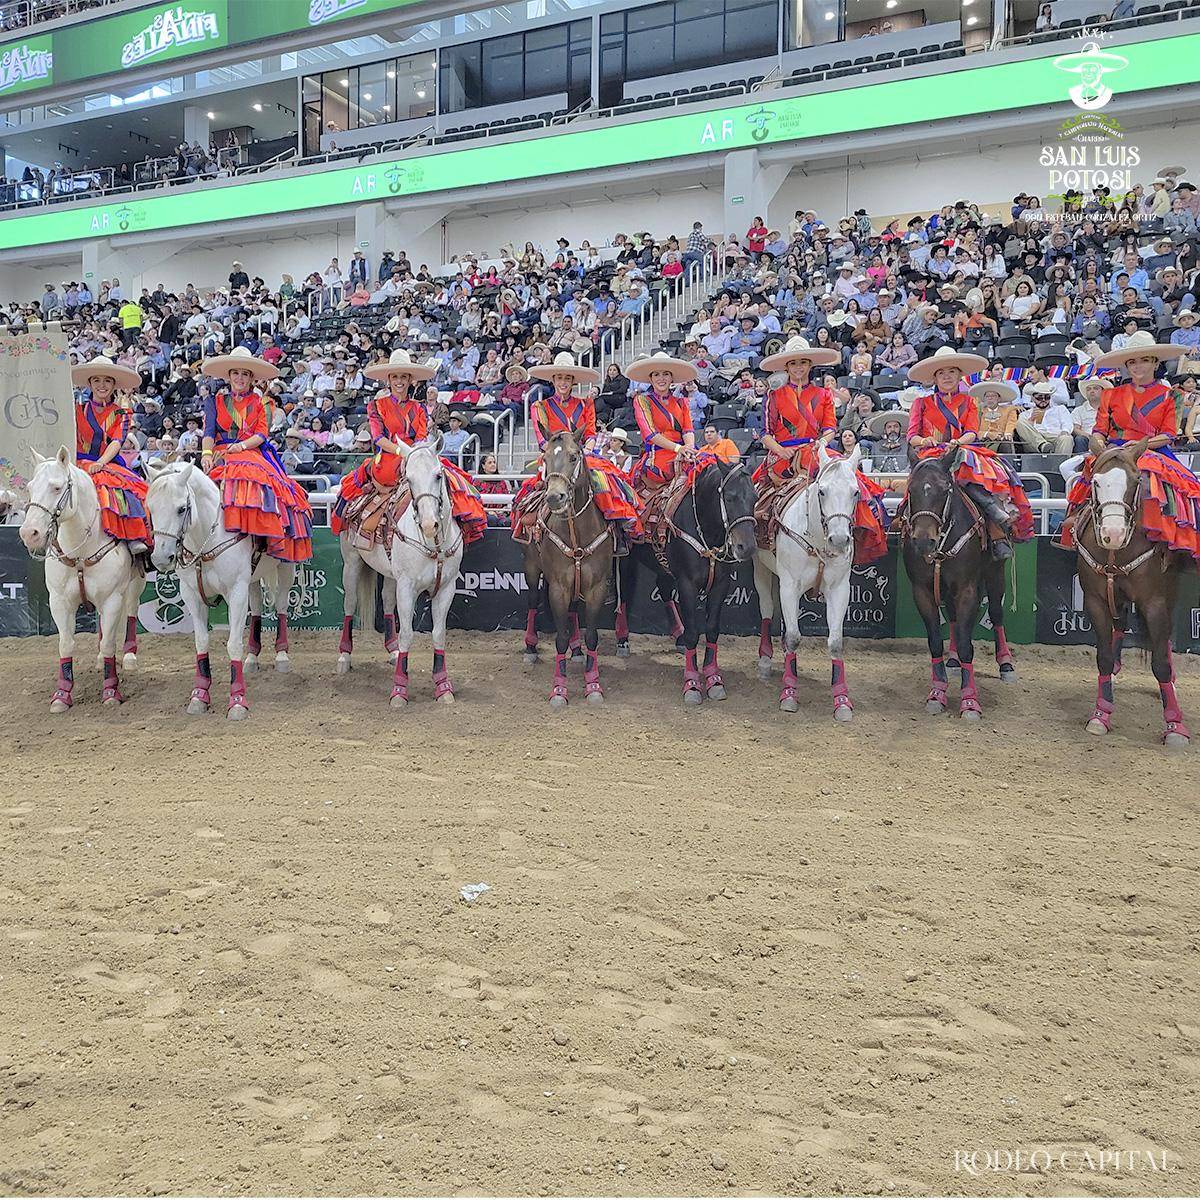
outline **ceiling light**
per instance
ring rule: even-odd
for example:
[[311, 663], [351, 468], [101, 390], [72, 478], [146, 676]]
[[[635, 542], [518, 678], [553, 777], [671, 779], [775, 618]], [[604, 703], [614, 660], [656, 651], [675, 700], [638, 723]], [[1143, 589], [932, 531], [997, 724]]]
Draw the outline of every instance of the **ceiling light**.
[[211, 120], [215, 120], [215, 113], [209, 110], [206, 114], [207, 119]]
[[390, 112], [392, 107], [388, 104], [384, 104], [382, 107], [384, 112]]
[[886, 9], [893, 9], [897, 6], [898, 0], [887, 0]]
[[824, 18], [826, 21], [830, 21], [834, 19], [835, 13], [831, 11], [825, 13]]
[[418, 97], [424, 99], [426, 95], [426, 91], [424, 89], [420, 89], [416, 92]]
[[387, 70], [387, 77], [390, 79], [394, 79], [396, 76], [396, 70]]
[[263, 107], [261, 103], [255, 102], [252, 107], [255, 111], [260, 113], [263, 111]]
[[972, 15], [966, 22], [968, 26], [972, 26], [978, 23], [978, 17]]
[[340, 81], [341, 86], [345, 87], [349, 87], [349, 78], [342, 78]]
[[368, 92], [361, 93], [363, 101], [372, 101], [372, 93]]

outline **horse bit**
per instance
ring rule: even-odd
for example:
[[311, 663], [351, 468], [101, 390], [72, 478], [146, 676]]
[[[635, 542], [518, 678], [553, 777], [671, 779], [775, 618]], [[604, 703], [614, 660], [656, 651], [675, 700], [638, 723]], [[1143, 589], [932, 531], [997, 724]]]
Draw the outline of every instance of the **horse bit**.
[[[587, 546], [579, 546], [574, 521], [583, 514], [594, 498], [590, 485], [586, 496], [579, 508], [572, 511], [569, 505], [565, 513], [549, 513], [567, 521], [571, 542], [570, 546], [550, 527], [545, 518], [540, 519], [541, 528], [564, 556], [572, 560], [574, 565], [574, 600], [582, 600], [581, 586], [582, 564], [612, 533], [608, 521], [602, 521], [602, 530]], [[545, 473], [546, 484], [552, 479], [560, 479], [566, 484], [569, 495], [573, 498], [575, 490], [580, 480], [585, 461], [585, 453], [580, 450], [570, 475], [560, 471]]]
[[[436, 574], [431, 596], [440, 591], [443, 577], [444, 564], [462, 547], [461, 530], [458, 539], [449, 549], [443, 549], [441, 542], [441, 520], [446, 496], [444, 486], [437, 493], [429, 492], [415, 493], [409, 484], [409, 489], [418, 531], [419, 540], [414, 540], [397, 527], [393, 531], [395, 536], [405, 543], [419, 550], [436, 565]], [[422, 500], [431, 500], [435, 502], [437, 513], [437, 524], [432, 548], [426, 541], [420, 530], [419, 505]]]
[[[1096, 574], [1106, 579], [1106, 597], [1111, 617], [1116, 621], [1118, 617], [1115, 594], [1115, 579], [1118, 575], [1127, 577], [1150, 558], [1159, 547], [1152, 543], [1148, 549], [1125, 564], [1116, 564], [1115, 555], [1128, 547], [1135, 530], [1135, 516], [1139, 513], [1143, 480], [1139, 471], [1131, 500], [1124, 499], [1101, 501], [1098, 496], [1093, 476], [1090, 505], [1087, 514], [1097, 538], [1098, 549], [1100, 528], [1105, 508], [1120, 507], [1125, 519], [1125, 535], [1119, 546], [1107, 549], [1107, 563], [1102, 565], [1096, 561], [1084, 544], [1079, 530], [1075, 538], [1075, 546], [1080, 556]], [[1161, 569], [1166, 570], [1167, 562], [1164, 556]]]
[[45, 561], [52, 558], [76, 570], [81, 601], [87, 603], [84, 573], [86, 569], [99, 563], [117, 544], [116, 539], [110, 537], [97, 551], [83, 559], [75, 557], [92, 534], [97, 518], [92, 519], [75, 555], [68, 555], [57, 541], [61, 519], [74, 497], [74, 478], [68, 473], [67, 483], [53, 509], [32, 500], [26, 505], [26, 509], [37, 509], [46, 513], [49, 517], [45, 549], [40, 552], [31, 552], [31, 557], [36, 561]]
[[674, 525], [675, 533], [699, 555], [709, 561], [709, 573], [705, 591], [712, 588], [717, 563], [728, 565], [735, 561], [730, 543], [733, 531], [741, 524], [756, 522], [753, 514], [748, 514], [729, 522], [725, 491], [726, 486], [737, 474], [746, 472], [745, 465], [739, 462], [718, 483], [718, 496], [722, 526], [726, 533], [721, 547], [713, 547], [708, 544], [704, 536], [697, 504], [695, 485], [691, 489], [691, 501], [697, 532], [696, 538]]

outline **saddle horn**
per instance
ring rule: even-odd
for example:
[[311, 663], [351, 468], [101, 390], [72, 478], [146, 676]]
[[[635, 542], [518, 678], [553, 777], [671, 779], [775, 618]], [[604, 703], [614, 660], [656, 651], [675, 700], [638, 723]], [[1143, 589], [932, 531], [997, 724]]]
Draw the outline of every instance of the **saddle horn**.
[[1136, 467], [1140, 457], [1149, 449], [1149, 437], [1145, 437], [1134, 443], [1130, 443], [1123, 447], [1122, 453], [1131, 466]]

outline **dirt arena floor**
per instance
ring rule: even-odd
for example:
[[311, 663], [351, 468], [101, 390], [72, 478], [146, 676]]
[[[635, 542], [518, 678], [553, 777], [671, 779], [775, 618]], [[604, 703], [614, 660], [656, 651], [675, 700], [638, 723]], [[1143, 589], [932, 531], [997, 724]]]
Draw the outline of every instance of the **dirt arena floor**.
[[[852, 644], [847, 662], [857, 721], [832, 722], [823, 646], [805, 643], [802, 712], [790, 718], [776, 711], [777, 684], [758, 681], [752, 640], [722, 644], [730, 700], [685, 712], [679, 700], [680, 660], [643, 637], [629, 661], [604, 660], [610, 703], [595, 712], [576, 699], [563, 715], [545, 706], [551, 666], [521, 667], [517, 635], [453, 635], [450, 660], [461, 702], [435, 707], [426, 674], [414, 672], [414, 704], [401, 715], [387, 709], [390, 670], [373, 644], [347, 679], [334, 675], [334, 635], [295, 637], [293, 674], [251, 676], [251, 721], [185, 717], [193, 651], [185, 639], [147, 639], [120, 712], [100, 708], [98, 672], [78, 658], [75, 709], [61, 718], [47, 713], [56, 644], [44, 638], [0, 643], [0, 725], [4, 747], [0, 831], [0, 1192], [21, 1194], [752, 1193], [1182, 1194], [1200, 1188], [1200, 887], [1199, 751], [1163, 751], [1157, 690], [1135, 654], [1119, 680], [1115, 732], [1104, 742], [1081, 732], [1094, 695], [1094, 665], [1083, 650], [1018, 650], [1022, 681], [1008, 688], [981, 670], [982, 726], [923, 714], [928, 665], [918, 644]], [[1200, 664], [1182, 663], [1180, 698], [1200, 726]], [[990, 1171], [986, 1153], [1020, 1152], [1038, 1164]], [[470, 904], [458, 889], [482, 881], [492, 889]], [[412, 660], [427, 671], [427, 638]]]

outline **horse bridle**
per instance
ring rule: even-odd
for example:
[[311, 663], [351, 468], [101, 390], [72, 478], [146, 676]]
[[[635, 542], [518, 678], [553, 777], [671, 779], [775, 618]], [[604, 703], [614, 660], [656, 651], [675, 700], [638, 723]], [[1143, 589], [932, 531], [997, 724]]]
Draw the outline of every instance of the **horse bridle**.
[[[440, 591], [443, 577], [444, 564], [460, 549], [463, 543], [461, 529], [457, 540], [448, 549], [441, 545], [441, 526], [446, 496], [445, 480], [438, 492], [415, 492], [409, 481], [409, 487], [417, 529], [417, 540], [407, 536], [397, 525], [393, 534], [405, 543], [419, 550], [436, 565], [435, 582], [430, 596], [436, 595]], [[420, 503], [423, 499], [435, 501], [437, 517], [433, 546], [428, 545], [420, 526]]]
[[[565, 485], [569, 496], [573, 499], [575, 491], [580, 479], [586, 457], [585, 452], [581, 449], [575, 462], [574, 467], [570, 475], [563, 472], [547, 472], [545, 478], [547, 485], [552, 478], [562, 480]], [[569, 514], [569, 519], [575, 519], [582, 515], [592, 498], [590, 490], [579, 508]], [[551, 509], [552, 515], [560, 517], [568, 515], [562, 512], [554, 513]]]
[[594, 499], [594, 494], [589, 482], [583, 502], [576, 510], [571, 505], [585, 465], [586, 454], [581, 448], [570, 476], [563, 472], [547, 472], [545, 478], [547, 485], [551, 479], [559, 479], [563, 481], [571, 498], [564, 512], [554, 512], [547, 501], [547, 508], [550, 516], [566, 520], [570, 539], [570, 545], [551, 528], [545, 518], [540, 519], [541, 529], [562, 554], [573, 562], [574, 580], [572, 602], [582, 599], [582, 563], [593, 553], [613, 534], [609, 521], [602, 519], [601, 532], [586, 545], [580, 545], [575, 526], [576, 519], [582, 516]]
[[[927, 517], [934, 521], [937, 532], [937, 542], [933, 549], [923, 556], [925, 562], [933, 567], [933, 587], [935, 606], [941, 609], [941, 575], [943, 562], [956, 557], [967, 543], [978, 533], [982, 539], [983, 524], [979, 512], [965, 495], [963, 499], [972, 520], [962, 535], [951, 545], [947, 545], [954, 526], [952, 511], [955, 488], [953, 477], [950, 478], [946, 499], [940, 515], [927, 508], [905, 513], [904, 524], [911, 530], [916, 517]], [[911, 496], [911, 475], [909, 492]]]
[[1121, 508], [1125, 520], [1125, 535], [1120, 545], [1111, 549], [1115, 553], [1127, 548], [1134, 532], [1135, 518], [1140, 510], [1141, 495], [1143, 482], [1141, 472], [1137, 471], [1131, 500], [1126, 500], [1124, 493], [1119, 500], [1100, 500], [1095, 483], [1095, 472], [1090, 493], [1091, 516], [1094, 528], [1098, 534], [1105, 510], [1109, 508]]
[[[1160, 547], [1154, 542], [1143, 552], [1125, 564], [1116, 563], [1116, 554], [1127, 549], [1135, 531], [1135, 518], [1139, 510], [1143, 481], [1139, 470], [1133, 492], [1133, 501], [1127, 501], [1123, 494], [1120, 500], [1098, 501], [1093, 471], [1090, 505], [1087, 513], [1099, 548], [1099, 532], [1101, 516], [1106, 508], [1121, 507], [1126, 519], [1126, 533], [1120, 545], [1112, 548], [1104, 547], [1108, 561], [1102, 565], [1089, 552], [1082, 538], [1083, 527], [1076, 532], [1075, 546], [1079, 555], [1096, 574], [1105, 578], [1107, 602], [1112, 620], [1117, 621], [1119, 617], [1115, 593], [1115, 580], [1118, 575], [1126, 577], [1150, 559]], [[1163, 570], [1168, 568], [1165, 554], [1160, 564]]]
[[710, 560], [710, 564], [720, 563], [727, 564], [735, 561], [730, 543], [733, 531], [741, 524], [756, 522], [753, 513], [739, 517], [730, 523], [727, 507], [725, 489], [728, 483], [740, 473], [747, 473], [745, 465], [739, 462], [722, 477], [718, 485], [718, 496], [721, 520], [725, 533], [725, 539], [720, 547], [710, 546], [704, 536], [697, 505], [696, 486], [691, 488], [691, 502], [697, 530], [698, 540], [693, 538], [684, 531], [676, 529], [677, 533], [700, 554]]
[[[74, 496], [74, 481], [69, 469], [67, 483], [53, 509], [32, 500], [26, 505], [26, 509], [37, 509], [46, 513], [49, 518], [44, 549], [38, 552], [30, 551], [31, 558], [40, 562], [62, 553], [60, 546], [56, 551], [59, 528], [61, 519]], [[90, 525], [83, 544], [91, 534]]]
[[[226, 550], [237, 544], [247, 535], [243, 533], [237, 533], [210, 549], [209, 544], [216, 531], [221, 514], [220, 506], [199, 551], [192, 552], [185, 546], [184, 540], [194, 518], [192, 495], [189, 490], [178, 533], [154, 530], [155, 541], [161, 538], [171, 539], [175, 544], [174, 552], [168, 561], [168, 569], [196, 567], [197, 585], [202, 599], [209, 608], [213, 607], [217, 601], [209, 596], [204, 587], [203, 576], [203, 564], [213, 561]], [[252, 563], [258, 562], [256, 555]]]

